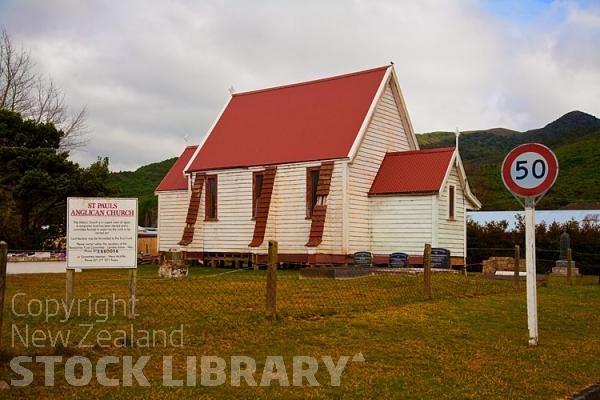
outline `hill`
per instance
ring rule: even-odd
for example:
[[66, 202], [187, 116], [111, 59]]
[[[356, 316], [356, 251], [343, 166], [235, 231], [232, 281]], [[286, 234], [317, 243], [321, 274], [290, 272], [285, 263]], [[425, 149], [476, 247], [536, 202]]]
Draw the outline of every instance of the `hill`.
[[[548, 209], [571, 208], [597, 208], [600, 197], [600, 174], [595, 170], [600, 163], [600, 119], [579, 111], [574, 111], [566, 114], [542, 128], [521, 132], [500, 128], [463, 132], [460, 137], [459, 147], [472, 190], [481, 201], [485, 210], [511, 210], [520, 206], [505, 188], [500, 177], [500, 168], [505, 155], [517, 145], [529, 142], [536, 142], [544, 144], [551, 148], [557, 155], [560, 171], [556, 184], [539, 204], [539, 208]], [[455, 142], [454, 132], [433, 132], [417, 135], [421, 148], [453, 146]]]
[[146, 165], [139, 168], [135, 171], [123, 171], [110, 174], [108, 186], [113, 193], [119, 197], [138, 197], [138, 212], [139, 218], [138, 223], [143, 226], [156, 226], [157, 214], [157, 198], [154, 194], [155, 189], [174, 163], [177, 158], [172, 158], [163, 161]]

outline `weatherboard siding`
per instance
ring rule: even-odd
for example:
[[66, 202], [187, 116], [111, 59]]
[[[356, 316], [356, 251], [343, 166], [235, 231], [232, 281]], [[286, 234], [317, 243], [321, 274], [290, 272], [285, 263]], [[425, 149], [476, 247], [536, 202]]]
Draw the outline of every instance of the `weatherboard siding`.
[[[193, 241], [185, 250], [190, 251], [219, 252], [249, 252], [266, 253], [269, 239], [278, 240], [279, 252], [290, 254], [305, 254], [312, 251], [323, 254], [344, 254], [343, 239], [343, 195], [344, 161], [335, 161], [330, 191], [327, 197], [327, 213], [322, 243], [314, 249], [308, 249], [305, 245], [310, 232], [311, 220], [306, 218], [306, 169], [322, 164], [317, 162], [278, 165], [263, 244], [255, 249], [247, 247], [253, 236], [255, 221], [251, 219], [252, 203], [252, 173], [261, 169], [238, 169], [215, 172], [218, 176], [218, 221], [204, 221], [205, 189], [202, 195], [199, 214]], [[366, 249], [378, 254], [387, 254], [398, 251], [421, 255], [425, 242], [432, 242], [433, 235], [431, 219], [433, 195], [416, 195], [366, 196], [372, 182], [362, 176], [355, 181], [349, 183], [349, 202], [350, 248], [348, 253]], [[447, 183], [438, 198], [437, 246], [449, 248], [454, 256], [464, 256], [464, 195], [456, 168], [453, 168]], [[160, 240], [161, 252], [175, 246], [179, 239], [182, 223], [185, 219], [187, 192], [173, 192], [168, 194], [160, 194], [161, 215], [159, 219], [161, 233]], [[456, 218], [452, 221], [448, 219], [448, 185], [454, 185], [456, 192]], [[357, 186], [363, 191], [365, 202], [363, 214], [358, 214], [362, 200], [361, 194], [353, 191]], [[357, 227], [362, 228], [363, 236], [356, 235]]]
[[[439, 194], [438, 209], [438, 247], [446, 248], [450, 250], [452, 256], [464, 257], [465, 229], [465, 200], [464, 193], [456, 166], [454, 165], [447, 181], [444, 187]], [[454, 220], [449, 220], [449, 188], [452, 184], [455, 188], [455, 216]]]
[[[306, 254], [310, 250], [305, 245], [309, 237], [311, 226], [311, 220], [306, 218], [306, 168], [320, 166], [321, 162], [304, 163], [279, 165], [272, 197], [271, 211], [267, 225], [267, 235], [271, 232], [271, 237], [278, 241], [279, 251], [292, 254]], [[342, 241], [342, 199], [341, 195], [342, 169], [339, 162], [335, 162], [330, 185], [330, 191], [327, 197], [327, 211], [322, 241], [320, 245], [311, 249], [319, 253], [327, 253], [332, 252], [341, 253]]]
[[401, 118], [398, 105], [393, 94], [391, 84], [388, 84], [377, 105], [355, 157], [349, 168], [348, 207], [348, 237], [349, 253], [369, 249], [370, 244], [369, 201], [368, 193], [384, 157], [387, 152], [411, 150]]
[[308, 239], [311, 221], [306, 218], [306, 168], [320, 165], [320, 163], [297, 164], [279, 165], [275, 180], [271, 202], [271, 208], [265, 238], [277, 240], [279, 253], [307, 253], [304, 245]]
[[413, 255], [418, 255], [422, 254], [425, 242], [430, 242], [432, 235], [431, 211], [433, 195], [393, 195], [391, 196], [373, 196], [369, 198], [371, 237], [370, 247], [372, 252], [376, 254], [389, 254], [395, 252], [403, 252]]
[[203, 191], [200, 211], [196, 225], [202, 227], [202, 252], [250, 252], [248, 245], [252, 240], [255, 222], [252, 218], [252, 171], [245, 169], [235, 169], [224, 171], [209, 171], [206, 175], [217, 175], [217, 221], [205, 221], [205, 214], [206, 190]]
[[186, 190], [180, 190], [176, 191], [172, 191], [158, 192], [158, 205], [159, 209], [158, 216], [158, 243], [159, 251], [168, 251], [172, 248], [179, 248], [178, 242], [180, 241], [188, 209], [189, 195]]
[[[252, 173], [263, 168], [237, 169], [209, 172], [218, 176], [217, 221], [204, 221], [204, 209], [206, 190], [203, 191], [194, 239], [188, 247], [188, 251], [201, 247], [198, 251], [211, 252], [243, 252], [266, 253], [268, 249], [268, 240], [277, 240], [279, 253], [296, 254], [307, 254], [309, 250], [305, 245], [308, 239], [312, 220], [306, 218], [306, 167], [320, 166], [321, 162], [299, 163], [278, 165], [275, 178], [263, 244], [257, 247], [249, 248], [249, 244], [253, 238], [255, 222], [252, 218]], [[330, 192], [327, 198], [327, 213], [322, 243], [315, 248], [317, 253], [342, 253], [342, 197], [341, 190], [343, 169], [337, 161], [334, 166], [331, 182]]]

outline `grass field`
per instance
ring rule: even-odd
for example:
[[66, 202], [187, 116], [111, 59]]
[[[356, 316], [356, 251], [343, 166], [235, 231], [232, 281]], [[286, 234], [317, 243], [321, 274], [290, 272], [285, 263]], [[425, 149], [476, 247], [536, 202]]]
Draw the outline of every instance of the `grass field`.
[[[278, 320], [265, 320], [265, 271], [233, 271], [196, 268], [186, 280], [158, 280], [155, 267], [139, 267], [137, 287], [139, 316], [132, 322], [125, 317], [120, 302], [113, 308], [112, 294], [119, 300], [127, 295], [127, 273], [123, 271], [87, 271], [76, 275], [75, 296], [82, 301], [80, 312], [63, 323], [64, 312], [45, 318], [45, 312], [54, 308], [45, 306], [45, 299], [64, 299], [64, 275], [8, 276], [2, 343], [0, 380], [23, 379], [8, 364], [16, 356], [61, 356], [63, 360], [54, 366], [54, 386], [46, 387], [43, 362], [21, 363], [34, 374], [32, 384], [0, 391], [0, 397], [13, 398], [276, 398], [336, 398], [537, 399], [562, 398], [600, 380], [600, 287], [597, 277], [576, 278], [572, 287], [561, 277], [550, 277], [546, 285], [538, 287], [540, 344], [536, 347], [528, 346], [527, 318], [524, 283], [516, 290], [509, 281], [490, 281], [477, 276], [433, 274], [433, 300], [423, 297], [422, 276], [376, 276], [345, 280], [299, 280], [297, 271], [278, 272]], [[133, 364], [143, 356], [150, 356], [142, 371], [151, 387], [141, 387], [134, 378], [132, 387], [123, 387], [123, 363], [109, 364], [105, 372], [109, 379], [119, 379], [117, 387], [102, 386], [94, 376], [89, 383], [77, 388], [66, 382], [65, 365], [69, 357], [86, 356], [94, 366], [104, 356], [132, 356]], [[219, 356], [225, 361], [225, 383], [213, 387], [201, 386], [201, 356]], [[186, 381], [186, 356], [197, 357], [196, 386], [171, 387], [163, 385], [163, 356], [172, 356], [173, 379]], [[293, 356], [309, 356], [319, 361], [315, 377], [320, 386], [311, 386], [305, 378], [300, 386], [293, 386]], [[249, 356], [257, 362], [253, 378], [259, 386], [249, 386], [242, 377], [240, 386], [232, 386], [231, 356]], [[182, 328], [183, 343], [164, 346], [159, 332], [156, 342], [143, 340], [143, 330], [172, 332]], [[324, 355], [336, 363], [344, 356], [349, 357], [338, 386], [331, 386]], [[39, 347], [33, 347], [34, 330], [55, 334], [71, 332], [67, 346], [52, 346], [37, 333]], [[281, 356], [286, 370], [279, 370], [269, 386], [260, 386], [264, 371], [269, 369], [268, 356]], [[127, 331], [127, 347], [120, 347], [120, 331]], [[78, 347], [95, 343], [99, 336], [107, 346]], [[87, 338], [81, 341], [90, 324], [94, 325]], [[81, 377], [82, 366], [76, 366], [74, 375]], [[361, 352], [365, 362], [351, 360]], [[27, 348], [20, 337], [29, 338]], [[290, 386], [280, 386], [288, 379]]]

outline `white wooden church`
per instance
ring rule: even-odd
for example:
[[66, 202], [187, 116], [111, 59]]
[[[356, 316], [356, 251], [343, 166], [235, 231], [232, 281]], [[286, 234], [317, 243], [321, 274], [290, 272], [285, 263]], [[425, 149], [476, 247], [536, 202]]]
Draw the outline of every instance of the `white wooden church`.
[[234, 93], [199, 146], [188, 146], [155, 191], [159, 200], [159, 250], [163, 252], [175, 250], [186, 251], [186, 257], [205, 261], [229, 259], [257, 261], [267, 253], [268, 240], [278, 240], [280, 262], [315, 264], [343, 264], [349, 262], [353, 253], [367, 250], [382, 259], [395, 252], [407, 252], [418, 265], [425, 243], [451, 250], [453, 264], [463, 264], [466, 251], [466, 211], [480, 208], [480, 204], [470, 190], [460, 157], [455, 148], [420, 150], [407, 111], [393, 65], [348, 74], [243, 93]]

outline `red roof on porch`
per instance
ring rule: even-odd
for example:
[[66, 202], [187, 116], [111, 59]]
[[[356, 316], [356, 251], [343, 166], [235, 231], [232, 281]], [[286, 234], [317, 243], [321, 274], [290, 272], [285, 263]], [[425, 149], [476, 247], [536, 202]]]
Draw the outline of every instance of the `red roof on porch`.
[[227, 106], [189, 167], [190, 171], [263, 165], [342, 158], [347, 157], [387, 70], [390, 66], [323, 79], [245, 93], [233, 94]]
[[387, 153], [380, 167], [377, 175], [371, 187], [369, 194], [373, 195], [390, 194], [425, 193], [438, 192], [441, 188], [450, 162], [454, 153], [455, 148], [439, 148], [435, 149], [401, 152]]
[[186, 147], [186, 148], [159, 184], [155, 191], [161, 191], [184, 190], [188, 188], [186, 177], [184, 175], [184, 169], [196, 150], [198, 146], [194, 145]]

